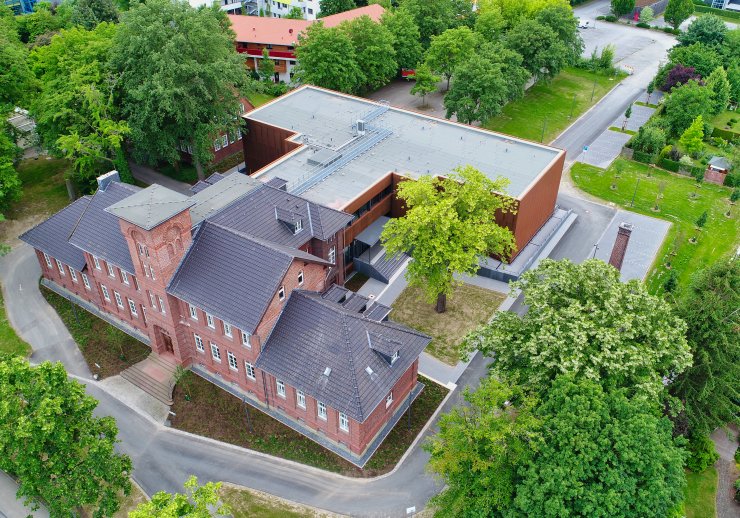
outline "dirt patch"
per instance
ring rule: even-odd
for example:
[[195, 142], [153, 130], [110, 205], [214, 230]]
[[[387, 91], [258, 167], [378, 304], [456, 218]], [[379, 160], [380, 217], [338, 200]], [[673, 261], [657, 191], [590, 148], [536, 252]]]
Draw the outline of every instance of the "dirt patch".
[[286, 500], [264, 492], [227, 483], [223, 483], [220, 492], [222, 502], [230, 506], [234, 518], [338, 518], [344, 515], [332, 513]]

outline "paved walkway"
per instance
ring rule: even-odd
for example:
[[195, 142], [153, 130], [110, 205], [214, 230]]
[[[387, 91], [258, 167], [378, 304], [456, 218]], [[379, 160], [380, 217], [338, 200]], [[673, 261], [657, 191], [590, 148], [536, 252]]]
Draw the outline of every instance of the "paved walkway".
[[129, 161], [129, 166], [131, 170], [133, 177], [137, 180], [148, 185], [154, 184], [158, 184], [185, 195], [191, 195], [190, 185], [184, 182], [179, 181], [169, 177], [157, 171], [150, 167]]
[[740, 517], [740, 504], [734, 501], [734, 490], [733, 485], [739, 474], [735, 466], [734, 455], [735, 451], [738, 447], [738, 425], [730, 424], [728, 437], [728, 430], [720, 428], [714, 431], [711, 435], [711, 439], [714, 441], [716, 450], [720, 457], [715, 466], [718, 473], [718, 486], [716, 496], [716, 502], [717, 518], [736, 518]]
[[49, 518], [49, 513], [43, 506], [32, 512], [31, 508], [23, 505], [22, 500], [17, 500], [15, 496], [19, 485], [9, 476], [0, 470], [0, 518], [25, 518], [29, 516], [36, 518]]

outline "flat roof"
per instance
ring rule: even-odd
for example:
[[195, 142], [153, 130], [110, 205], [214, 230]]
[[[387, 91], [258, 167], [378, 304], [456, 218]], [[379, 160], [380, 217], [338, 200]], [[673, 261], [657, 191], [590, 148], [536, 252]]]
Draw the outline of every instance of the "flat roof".
[[[262, 169], [255, 175], [263, 180], [278, 177], [288, 181], [288, 192], [294, 192], [309, 200], [340, 210], [391, 171], [414, 178], [426, 174], [446, 174], [458, 166], [472, 165], [493, 179], [499, 175], [511, 180], [506, 193], [518, 199], [562, 151], [548, 146], [390, 106], [380, 103], [310, 86], [304, 86], [246, 114], [244, 118], [283, 128], [298, 133], [290, 140], [306, 144]], [[357, 120], [366, 120], [366, 133], [361, 138], [357, 136]]]

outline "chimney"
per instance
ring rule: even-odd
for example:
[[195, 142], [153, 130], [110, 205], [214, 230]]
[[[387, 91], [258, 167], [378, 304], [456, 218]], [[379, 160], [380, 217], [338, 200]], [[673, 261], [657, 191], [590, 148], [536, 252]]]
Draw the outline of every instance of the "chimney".
[[112, 182], [120, 182], [120, 178], [119, 173], [115, 170], [114, 170], [102, 175], [97, 178], [98, 190], [105, 191], [108, 185]]
[[621, 271], [621, 269], [631, 234], [633, 229], [633, 225], [628, 223], [622, 222], [619, 226], [616, 238], [611, 255], [609, 260], [609, 264]]

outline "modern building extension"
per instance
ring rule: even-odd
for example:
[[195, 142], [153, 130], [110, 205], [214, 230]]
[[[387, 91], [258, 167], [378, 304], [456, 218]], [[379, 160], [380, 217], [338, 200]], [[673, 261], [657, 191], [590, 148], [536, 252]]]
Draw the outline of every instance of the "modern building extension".
[[417, 383], [417, 359], [431, 338], [386, 319], [391, 309], [343, 288], [343, 233], [353, 216], [286, 192], [272, 182], [264, 183], [242, 174], [214, 175], [195, 185], [189, 197], [155, 184], [144, 189], [119, 182], [116, 172], [101, 177], [95, 195], [83, 197], [20, 237], [36, 249], [45, 285], [109, 320], [151, 346], [153, 351], [169, 362], [191, 367], [194, 371], [359, 465], [363, 465], [422, 387]]

